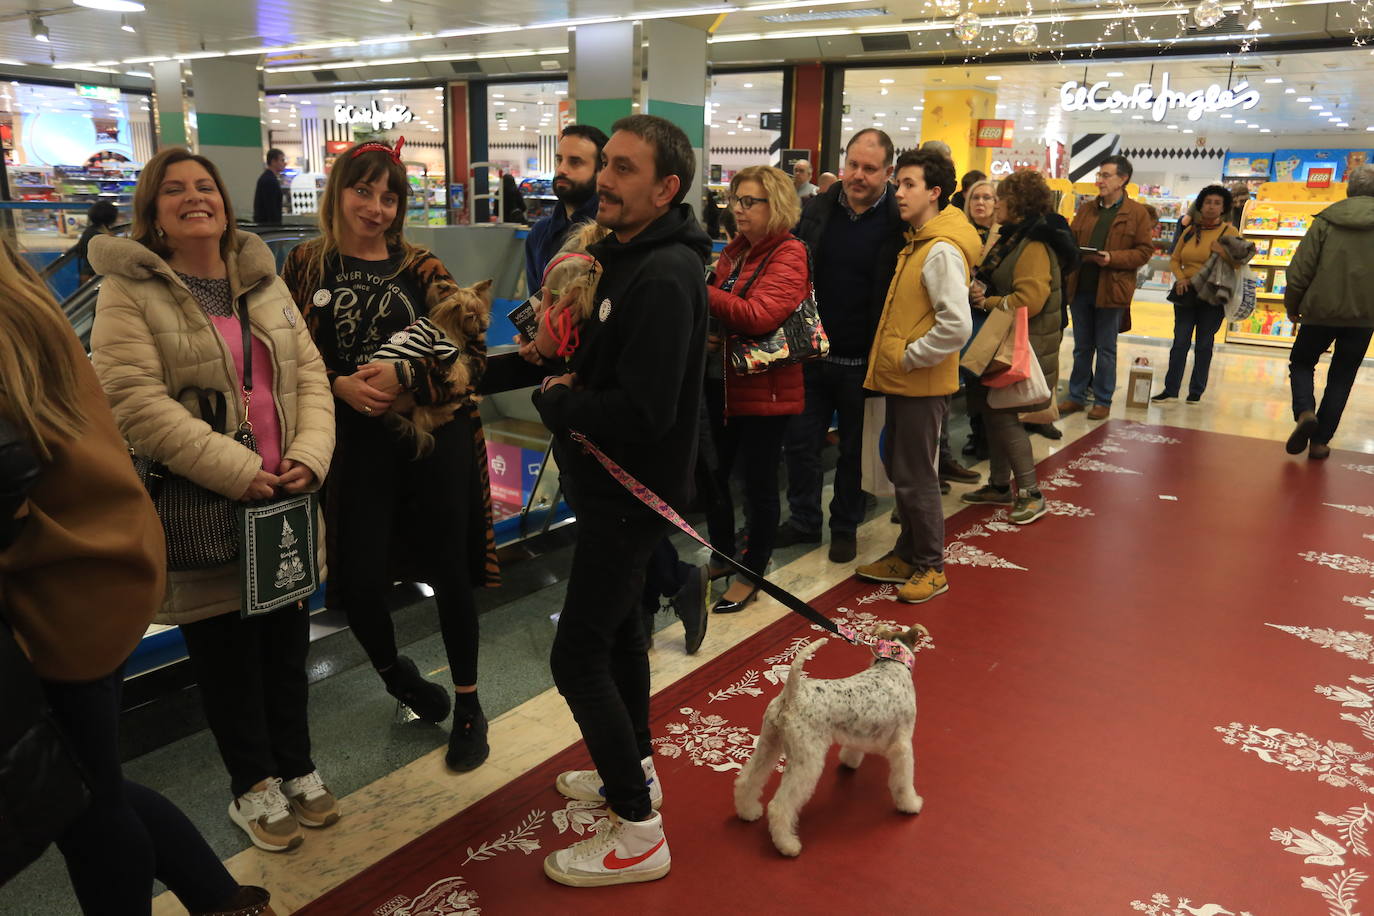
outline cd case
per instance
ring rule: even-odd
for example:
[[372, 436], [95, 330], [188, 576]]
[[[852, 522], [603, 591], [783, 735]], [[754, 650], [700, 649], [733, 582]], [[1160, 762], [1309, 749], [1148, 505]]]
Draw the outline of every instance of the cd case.
[[535, 339], [538, 329], [538, 317], [535, 306], [535, 302], [533, 298], [522, 302], [508, 313], [507, 318], [521, 335], [531, 341]]

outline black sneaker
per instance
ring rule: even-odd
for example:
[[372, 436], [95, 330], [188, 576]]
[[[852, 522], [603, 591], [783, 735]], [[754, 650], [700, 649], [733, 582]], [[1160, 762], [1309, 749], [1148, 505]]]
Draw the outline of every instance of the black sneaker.
[[1186, 398], [1186, 404], [1194, 405], [1200, 402], [1201, 395], [1189, 394]]
[[485, 762], [489, 755], [489, 745], [487, 741], [488, 723], [484, 714], [480, 712], [473, 714], [461, 709], [455, 712], [453, 726], [445, 759], [448, 767], [457, 772], [467, 772], [475, 769]]
[[408, 657], [398, 655], [395, 664], [382, 675], [388, 693], [411, 709], [419, 719], [432, 723], [439, 723], [448, 716], [451, 703], [448, 690], [443, 685], [426, 680]]
[[774, 547], [779, 549], [800, 544], [817, 544], [821, 542], [821, 535], [819, 531], [812, 533], [804, 532], [789, 523], [783, 523], [779, 528], [775, 540]]
[[1063, 436], [1063, 432], [1051, 423], [1035, 424], [1031, 423], [1023, 424], [1028, 433], [1040, 435], [1051, 440], [1061, 440]]
[[682, 621], [684, 625], [686, 653], [690, 655], [698, 651], [704, 639], [709, 615], [710, 581], [710, 574], [707, 566], [692, 568], [687, 580], [680, 589], [670, 600], [676, 614]]
[[1160, 392], [1149, 399], [1153, 402], [1162, 402], [1174, 400], [1178, 397], [1176, 394], [1165, 391]]
[[830, 561], [836, 563], [850, 563], [856, 558], [857, 552], [856, 534], [852, 533], [832, 532], [829, 553]]

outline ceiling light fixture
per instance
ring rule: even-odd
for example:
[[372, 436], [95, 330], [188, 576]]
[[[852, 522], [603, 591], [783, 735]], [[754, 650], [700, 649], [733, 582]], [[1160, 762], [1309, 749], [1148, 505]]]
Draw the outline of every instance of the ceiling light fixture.
[[764, 21], [785, 23], [841, 19], [847, 18], [874, 17], [890, 15], [886, 8], [876, 7], [847, 10], [811, 11], [801, 13], [783, 13], [759, 17]]
[[891, 78], [881, 78], [878, 82], [885, 85], [890, 85], [895, 83], [895, 79]]
[[1239, 23], [1245, 31], [1259, 31], [1264, 27], [1257, 12], [1255, 0], [1243, 0], [1239, 14]]
[[133, 12], [144, 12], [146, 8], [144, 3], [133, 0], [71, 0], [75, 5], [92, 9], [105, 11], [126, 13]]
[[1118, 71], [1111, 71], [1105, 75], [1109, 78], [1119, 78], [1125, 76], [1124, 72]]
[[121, 15], [120, 24], [121, 30], [130, 33], [135, 33], [136, 31], [135, 27], [128, 22], [126, 16]]
[[1282, 84], [1284, 81], [1282, 77], [1271, 77], [1265, 79], [1265, 84]]
[[994, 74], [990, 74], [984, 77], [986, 81], [1001, 81], [1002, 79], [1001, 75]]
[[1307, 97], [1298, 97], [1295, 101], [1299, 103], [1307, 103], [1312, 101], [1311, 97]]
[[30, 29], [32, 38], [40, 42], [46, 43], [50, 42], [50, 30], [40, 17], [32, 14], [29, 18]]

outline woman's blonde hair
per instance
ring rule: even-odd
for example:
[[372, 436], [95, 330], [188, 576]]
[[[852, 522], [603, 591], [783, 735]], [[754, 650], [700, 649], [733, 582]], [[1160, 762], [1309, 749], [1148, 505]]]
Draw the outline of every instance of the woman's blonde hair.
[[996, 195], [996, 183], [989, 179], [981, 179], [968, 187], [964, 192], [964, 211], [970, 222], [974, 221], [973, 220], [971, 209], [972, 199], [975, 191], [984, 186], [988, 187], [993, 190], [994, 200]]
[[339, 155], [330, 171], [319, 205], [319, 221], [320, 237], [304, 243], [310, 255], [307, 261], [306, 278], [311, 287], [322, 284], [328, 261], [338, 255], [343, 226], [341, 199], [345, 192], [359, 183], [369, 184], [382, 177], [386, 178], [388, 190], [398, 197], [397, 212], [384, 234], [388, 250], [399, 250], [402, 255], [395, 274], [401, 273], [419, 259], [422, 251], [405, 240], [403, 232], [410, 188], [405, 166], [393, 158], [393, 154], [382, 148], [359, 150], [364, 144], [360, 144]]
[[232, 204], [219, 171], [211, 160], [180, 147], [172, 147], [159, 152], [144, 166], [135, 189], [133, 201], [133, 217], [130, 237], [165, 259], [171, 256], [172, 250], [157, 232], [157, 210], [159, 193], [169, 167], [184, 161], [196, 162], [206, 170], [214, 182], [221, 197], [226, 224], [226, 230], [221, 237], [220, 248], [221, 257], [227, 261], [235, 240], [235, 217]]
[[779, 169], [771, 166], [749, 166], [736, 173], [729, 184], [732, 198], [743, 181], [754, 181], [762, 185], [770, 207], [770, 217], [766, 227], [770, 235], [789, 231], [798, 223], [801, 213], [801, 206], [793, 180]]
[[71, 347], [72, 328], [37, 272], [0, 238], [0, 413], [16, 425], [42, 459], [52, 458], [43, 436], [55, 433], [68, 437], [79, 436], [85, 420], [77, 405], [77, 380]]
[[584, 320], [591, 316], [595, 294], [600, 272], [595, 261], [587, 250], [589, 246], [603, 239], [610, 234], [610, 230], [592, 221], [587, 221], [575, 227], [557, 254], [551, 259], [542, 279], [542, 286], [554, 291], [555, 301], [572, 290], [576, 296], [573, 304], [574, 312]]

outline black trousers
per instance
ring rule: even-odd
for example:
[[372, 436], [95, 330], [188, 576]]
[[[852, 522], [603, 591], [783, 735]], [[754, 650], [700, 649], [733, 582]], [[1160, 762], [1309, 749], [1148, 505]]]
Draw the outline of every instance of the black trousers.
[[717, 441], [719, 499], [707, 517], [709, 537], [714, 546], [730, 556], [735, 556], [735, 514], [730, 482], [736, 461], [741, 465], [746, 517], [749, 523], [749, 537], [742, 564], [755, 572], [765, 572], [771, 556], [780, 517], [779, 472], [782, 459], [782, 444], [791, 416], [736, 416], [725, 418]]
[[1199, 398], [1205, 391], [1208, 381], [1216, 334], [1224, 319], [1224, 310], [1219, 306], [1207, 304], [1193, 295], [1191, 304], [1174, 306], [1175, 321], [1174, 336], [1164, 383], [1163, 393], [1175, 396], [1179, 394], [1189, 349], [1193, 348], [1194, 362], [1189, 384], [1189, 395]]
[[641, 601], [644, 611], [651, 617], [658, 611], [661, 598], [671, 598], [679, 592], [693, 569], [691, 565], [680, 560], [675, 546], [670, 537], [665, 536], [655, 545], [648, 560]]
[[235, 611], [180, 626], [197, 680], [208, 723], [230, 777], [231, 793], [237, 798], [266, 777], [297, 778], [313, 771], [307, 710], [308, 698], [307, 654], [309, 647], [309, 613], [302, 607], [289, 607], [261, 616], [244, 619]]
[[799, 530], [809, 533], [819, 533], [823, 520], [821, 505], [823, 470], [821, 455], [832, 416], [838, 414], [839, 452], [830, 507], [830, 527], [833, 532], [853, 534], [864, 518], [865, 508], [861, 485], [861, 470], [865, 366], [846, 366], [822, 360], [804, 363], [805, 405], [803, 412], [789, 423], [785, 439], [785, 454], [788, 476], [787, 496], [790, 509], [790, 524]]
[[576, 500], [576, 482], [565, 479], [565, 486], [577, 516], [578, 533], [565, 600], [551, 653], [551, 676], [578, 724], [594, 765], [603, 780], [608, 804], [621, 818], [637, 821], [648, 819], [652, 811], [640, 763], [642, 758], [650, 756], [648, 636], [640, 603], [645, 568], [651, 553], [663, 539], [668, 525], [644, 510], [626, 514]]
[[[1290, 357], [1290, 380], [1294, 418], [1304, 411], [1315, 411], [1318, 418], [1318, 430], [1311, 440], [1324, 445], [1334, 437], [1363, 358], [1374, 334], [1374, 328], [1315, 325], [1304, 323], [1299, 326]], [[1319, 409], [1315, 398], [1314, 385], [1315, 368], [1322, 353], [1334, 343], [1334, 350], [1328, 371], [1326, 385]]]
[[330, 498], [332, 524], [336, 526], [329, 561], [329, 574], [352, 631], [378, 670], [394, 665], [398, 652], [387, 598], [391, 583], [389, 559], [396, 536], [423, 544], [425, 551], [438, 559], [427, 562], [428, 585], [433, 589], [442, 636], [454, 685], [473, 686], [477, 679], [479, 632], [470, 571], [470, 514], [481, 509], [473, 504], [475, 465], [474, 431], [470, 417], [463, 413], [434, 431], [435, 445], [431, 452], [416, 461], [411, 443], [387, 429], [381, 421], [364, 418], [342, 405], [337, 420], [338, 441], [328, 486], [339, 488]]
[[154, 879], [162, 881], [190, 911], [223, 909], [239, 887], [189, 819], [173, 804], [155, 791], [125, 779], [120, 766], [118, 731], [123, 670], [89, 683], [43, 682], [43, 688], [57, 722], [69, 738], [90, 782], [91, 804], [58, 841], [77, 899], [87, 914], [150, 914]]

